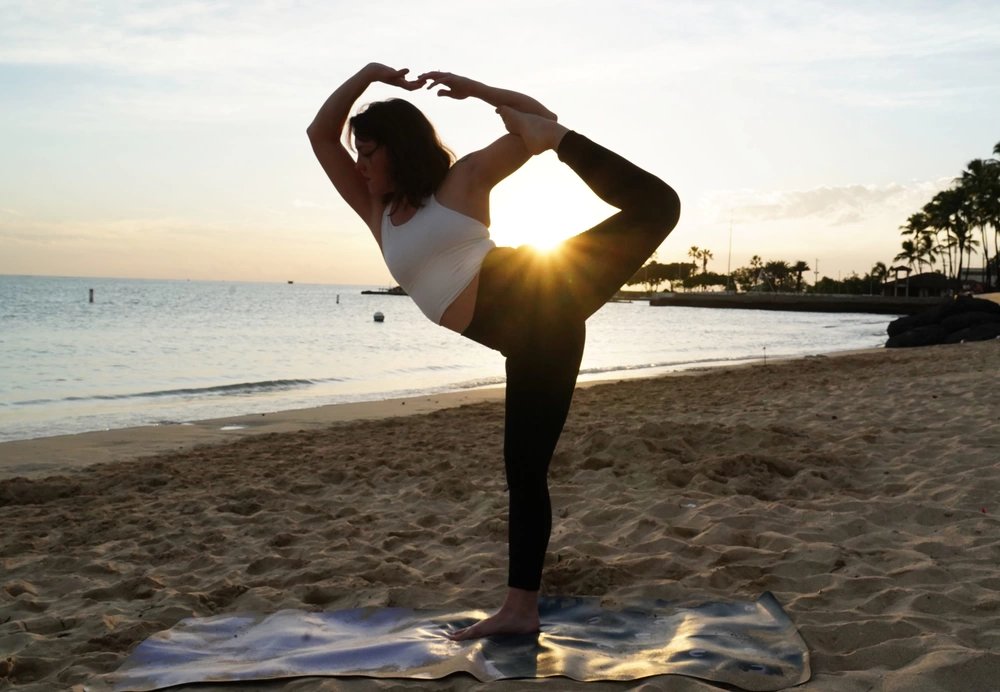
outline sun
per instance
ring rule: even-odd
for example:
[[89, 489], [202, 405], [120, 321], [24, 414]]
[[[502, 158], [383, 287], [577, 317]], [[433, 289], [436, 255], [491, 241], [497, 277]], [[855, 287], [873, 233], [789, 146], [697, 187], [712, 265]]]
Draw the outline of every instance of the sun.
[[491, 196], [491, 237], [497, 245], [514, 247], [529, 245], [542, 252], [551, 251], [566, 239], [586, 230], [613, 214], [616, 210], [595, 197], [583, 182], [553, 156], [552, 161], [538, 162], [533, 161], [495, 188]]

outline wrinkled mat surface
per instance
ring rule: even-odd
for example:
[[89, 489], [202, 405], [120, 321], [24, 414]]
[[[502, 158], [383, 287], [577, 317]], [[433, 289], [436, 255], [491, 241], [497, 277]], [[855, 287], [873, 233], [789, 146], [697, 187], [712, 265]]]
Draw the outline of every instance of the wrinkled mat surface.
[[656, 600], [619, 610], [603, 609], [596, 598], [544, 598], [540, 606], [543, 628], [538, 635], [499, 637], [468, 642], [451, 642], [444, 634], [488, 615], [479, 611], [450, 612], [389, 608], [366, 608], [329, 612], [282, 611], [271, 614], [228, 615], [187, 619], [141, 643], [115, 673], [104, 675], [85, 688], [89, 690], [154, 690], [185, 683], [257, 680], [314, 676], [361, 676], [385, 678], [437, 679], [461, 671], [483, 680], [564, 676], [580, 681], [631, 680], [654, 675], [677, 674], [733, 685], [746, 690], [782, 690], [810, 679], [809, 652], [795, 627], [772, 595], [766, 592], [755, 602], [712, 602], [680, 607]]

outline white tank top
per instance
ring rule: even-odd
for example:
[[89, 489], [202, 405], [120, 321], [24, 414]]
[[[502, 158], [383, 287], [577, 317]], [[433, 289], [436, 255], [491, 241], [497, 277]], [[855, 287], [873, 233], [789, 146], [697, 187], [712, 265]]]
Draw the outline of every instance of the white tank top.
[[392, 225], [388, 208], [383, 216], [381, 226], [381, 242], [383, 257], [391, 274], [429, 319], [438, 325], [445, 311], [477, 275], [487, 253], [495, 247], [487, 227], [477, 220], [441, 205], [432, 194], [410, 220], [399, 226]]

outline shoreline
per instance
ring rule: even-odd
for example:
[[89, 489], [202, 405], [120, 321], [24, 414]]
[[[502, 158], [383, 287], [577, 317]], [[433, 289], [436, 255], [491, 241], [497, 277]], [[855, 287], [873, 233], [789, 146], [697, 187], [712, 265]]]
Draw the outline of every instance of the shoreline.
[[[331, 424], [426, 414], [445, 409], [493, 401], [503, 402], [504, 387], [500, 385], [450, 392], [358, 402], [326, 404], [312, 407], [202, 419], [188, 422], [118, 428], [0, 442], [0, 480], [13, 477], [41, 478], [51, 475], [77, 472], [90, 466], [189, 450], [204, 445], [226, 444], [253, 435], [290, 433], [321, 429]], [[834, 358], [878, 352], [883, 348], [836, 351], [823, 354], [780, 357], [716, 365], [701, 365], [649, 375], [578, 380], [577, 389], [630, 381], [687, 376], [817, 358]]]
[[[190, 417], [174, 414], [158, 421], [152, 419], [121, 423], [112, 427], [96, 427], [89, 429], [65, 429], [55, 432], [35, 431], [32, 436], [0, 440], [0, 477], [3, 476], [3, 451], [8, 444], [142, 428], [167, 428], [217, 422], [224, 425], [258, 425], [257, 417], [289, 414], [294, 411], [320, 409], [332, 406], [350, 407], [357, 406], [366, 407], [383, 403], [457, 397], [474, 396], [476, 392], [505, 387], [501, 376], [488, 378], [474, 383], [464, 380], [430, 385], [423, 389], [373, 391], [350, 395], [346, 400], [338, 400], [338, 395], [314, 396], [318, 400], [327, 399], [326, 403], [306, 402], [287, 402], [285, 407], [278, 403], [276, 408], [254, 410], [253, 406], [244, 406], [242, 412], [234, 411]], [[771, 356], [751, 355], [720, 359], [698, 359], [658, 364], [624, 365], [581, 370], [577, 382], [578, 386], [599, 382], [608, 382], [630, 379], [654, 378], [678, 372], [719, 368], [738, 367], [761, 360], [793, 359], [840, 353], [881, 349], [882, 345], [863, 347], [853, 347], [819, 353], [780, 354]], [[358, 417], [368, 417], [367, 411]]]
[[502, 400], [503, 388], [486, 388], [374, 401], [331, 404], [307, 408], [206, 419], [190, 422], [130, 427], [0, 442], [0, 479], [21, 476], [38, 479], [47, 475], [78, 471], [92, 465], [179, 452], [205, 445], [225, 444], [251, 435], [292, 433], [318, 429], [337, 423], [416, 415], [484, 401]]

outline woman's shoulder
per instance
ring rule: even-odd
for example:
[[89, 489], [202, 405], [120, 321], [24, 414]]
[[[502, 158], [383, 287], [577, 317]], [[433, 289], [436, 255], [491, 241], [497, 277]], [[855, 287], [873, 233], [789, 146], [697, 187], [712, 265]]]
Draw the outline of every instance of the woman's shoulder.
[[475, 184], [474, 177], [470, 174], [468, 156], [454, 163], [445, 179], [435, 193], [434, 198], [437, 203], [451, 210], [474, 219], [487, 226], [489, 225], [489, 190], [485, 190]]

